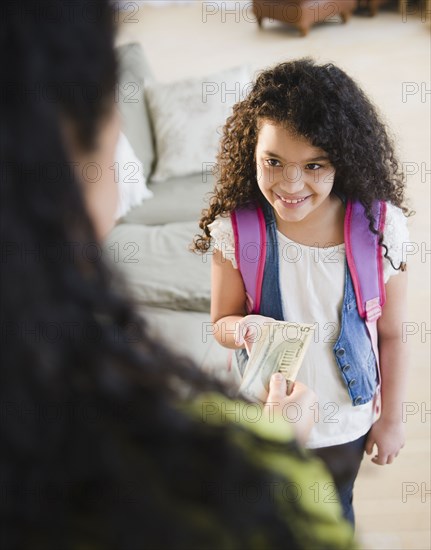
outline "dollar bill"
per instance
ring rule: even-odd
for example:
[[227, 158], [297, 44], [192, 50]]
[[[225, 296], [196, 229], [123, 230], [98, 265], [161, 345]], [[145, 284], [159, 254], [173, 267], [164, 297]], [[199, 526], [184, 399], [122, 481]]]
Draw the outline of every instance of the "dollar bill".
[[244, 372], [239, 392], [254, 401], [265, 402], [268, 395], [270, 377], [276, 372], [280, 372], [287, 379], [287, 394], [291, 392], [293, 386], [307, 350], [313, 338], [314, 330], [314, 325], [301, 323], [279, 322], [271, 322], [261, 327], [259, 336], [253, 344], [252, 350]]

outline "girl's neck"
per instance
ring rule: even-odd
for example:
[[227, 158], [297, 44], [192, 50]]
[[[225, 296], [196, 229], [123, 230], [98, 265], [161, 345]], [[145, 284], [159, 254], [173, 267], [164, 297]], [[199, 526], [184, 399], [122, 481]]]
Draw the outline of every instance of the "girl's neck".
[[344, 205], [341, 200], [337, 195], [331, 193], [323, 203], [315, 210], [302, 220], [298, 222], [287, 222], [279, 218], [275, 212], [278, 230], [291, 240], [299, 244], [307, 246], [324, 247], [338, 245], [344, 243], [344, 216], [345, 210]]

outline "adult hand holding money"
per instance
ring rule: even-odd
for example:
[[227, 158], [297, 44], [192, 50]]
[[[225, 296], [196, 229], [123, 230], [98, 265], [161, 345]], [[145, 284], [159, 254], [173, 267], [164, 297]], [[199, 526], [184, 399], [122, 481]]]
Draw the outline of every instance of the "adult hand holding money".
[[265, 321], [261, 326], [257, 326], [259, 334], [254, 344], [245, 369], [239, 392], [254, 401], [264, 402], [268, 394], [271, 375], [279, 371], [287, 381], [287, 395], [291, 392], [292, 387], [314, 334], [314, 326], [310, 324], [275, 321], [264, 317]]
[[[282, 416], [292, 427], [299, 442], [305, 444], [312, 428], [314, 420], [314, 403], [318, 400], [316, 395], [308, 386], [296, 381], [290, 395], [286, 395], [287, 389], [287, 382], [285, 377], [280, 373], [276, 373], [271, 376], [269, 384], [269, 391], [267, 400], [264, 406], [264, 411], [270, 422], [275, 415]], [[289, 417], [288, 410], [293, 406], [295, 412], [295, 421], [289, 421]], [[299, 410], [300, 414], [296, 414]]]

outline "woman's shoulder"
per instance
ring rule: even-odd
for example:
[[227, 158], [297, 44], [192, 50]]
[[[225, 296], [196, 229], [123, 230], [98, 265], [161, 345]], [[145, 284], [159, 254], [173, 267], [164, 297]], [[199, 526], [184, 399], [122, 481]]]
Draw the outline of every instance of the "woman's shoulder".
[[203, 423], [214, 425], [218, 425], [222, 424], [229, 425], [233, 423], [238, 427], [242, 427], [259, 436], [281, 442], [293, 441], [293, 431], [290, 425], [282, 418], [274, 415], [269, 419], [263, 413], [263, 408], [260, 404], [247, 402], [240, 399], [234, 400], [218, 392], [208, 392], [199, 395], [186, 405], [186, 410], [194, 416], [198, 415]]
[[[234, 445], [241, 448], [249, 462], [266, 471], [265, 482], [271, 485], [272, 502], [286, 522], [295, 524], [295, 538], [302, 541], [304, 548], [321, 547], [327, 545], [332, 548], [356, 548], [350, 526], [342, 520], [339, 504], [334, 501], [326, 503], [316, 500], [310, 486], [313, 482], [330, 483], [330, 478], [322, 463], [305, 450], [299, 447], [294, 437], [292, 427], [280, 416], [265, 417], [261, 405], [231, 399], [215, 392], [199, 395], [188, 407], [188, 412], [200, 422], [217, 428], [224, 427], [227, 439]], [[264, 486], [257, 489], [265, 490]]]

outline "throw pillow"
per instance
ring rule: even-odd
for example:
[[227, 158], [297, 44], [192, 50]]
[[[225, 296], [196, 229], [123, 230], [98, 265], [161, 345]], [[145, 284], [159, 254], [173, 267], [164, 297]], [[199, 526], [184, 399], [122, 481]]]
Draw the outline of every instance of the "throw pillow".
[[157, 164], [151, 180], [155, 182], [164, 181], [169, 178], [207, 171], [209, 164], [215, 162], [222, 128], [227, 118], [231, 113], [233, 105], [245, 97], [249, 88], [251, 72], [248, 66], [242, 66], [202, 78], [164, 84], [160, 83], [149, 83], [145, 85], [145, 92], [155, 135]]
[[147, 187], [142, 163], [135, 154], [129, 142], [124, 134], [120, 132], [119, 138], [116, 149], [115, 160], [113, 167], [115, 179], [118, 184], [119, 197], [116, 218], [117, 219], [123, 216], [133, 207], [139, 204], [144, 200], [153, 197], [153, 193]]

